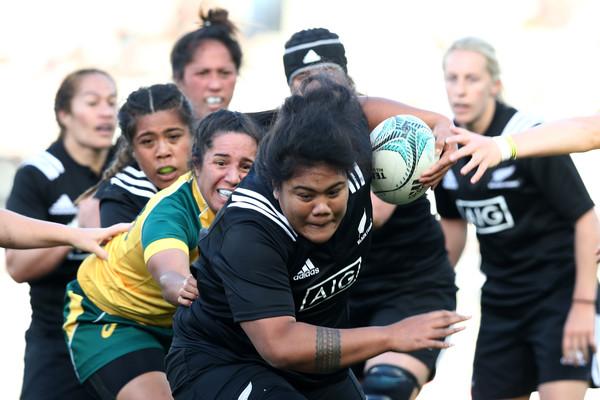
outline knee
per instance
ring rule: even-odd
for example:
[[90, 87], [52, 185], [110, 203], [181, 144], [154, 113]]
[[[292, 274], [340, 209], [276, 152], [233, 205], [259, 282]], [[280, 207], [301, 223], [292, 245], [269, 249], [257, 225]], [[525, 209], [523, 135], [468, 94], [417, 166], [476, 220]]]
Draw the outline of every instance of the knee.
[[409, 400], [415, 388], [419, 391], [420, 387], [416, 378], [411, 372], [401, 367], [392, 365], [382, 364], [371, 367], [365, 374], [362, 384], [367, 400]]

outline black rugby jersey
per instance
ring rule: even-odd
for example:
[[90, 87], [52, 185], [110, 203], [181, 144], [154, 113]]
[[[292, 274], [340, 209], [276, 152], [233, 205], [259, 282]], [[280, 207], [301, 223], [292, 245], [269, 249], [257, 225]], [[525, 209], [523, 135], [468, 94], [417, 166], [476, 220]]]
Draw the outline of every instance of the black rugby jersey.
[[100, 219], [102, 228], [118, 223], [125, 222], [132, 222], [142, 210], [148, 201], [159, 190], [148, 178], [135, 161], [121, 170], [117, 174], [108, 180], [101, 183], [94, 197], [100, 200]]
[[[487, 278], [482, 290], [482, 305], [513, 306], [541, 298], [557, 287], [574, 287], [574, 226], [577, 219], [594, 206], [569, 155], [538, 158], [528, 158], [506, 161], [487, 171], [480, 181], [473, 185], [469, 181], [472, 175], [462, 176], [459, 171], [469, 160], [459, 160], [445, 176], [442, 182], [435, 191], [437, 208], [443, 218], [461, 218], [475, 225], [482, 258], [481, 267]], [[489, 137], [516, 133], [539, 122], [510, 107], [498, 102], [492, 122], [484, 134]]]
[[[215, 363], [249, 361], [265, 363], [239, 324], [240, 322], [279, 316], [293, 316], [299, 321], [326, 327], [343, 327], [347, 322], [347, 290], [355, 283], [361, 272], [364, 258], [368, 251], [372, 226], [372, 211], [369, 193], [370, 179], [356, 166], [349, 174], [349, 196], [347, 212], [334, 236], [327, 243], [319, 245], [310, 242], [297, 234], [286, 219], [272, 193], [272, 188], [262, 182], [253, 169], [236, 190], [205, 236], [199, 243], [200, 258], [192, 266], [198, 281], [200, 298], [192, 304], [190, 310], [179, 310], [174, 321], [175, 333], [173, 347], [192, 347], [206, 355], [207, 367]], [[346, 371], [330, 374], [306, 374], [289, 371], [278, 371], [297, 384], [322, 382]]]
[[[57, 140], [46, 151], [24, 162], [17, 171], [7, 203], [7, 209], [29, 217], [64, 224], [73, 222], [77, 213], [77, 208], [74, 203], [78, 196], [98, 182], [99, 176], [87, 167], [79, 164], [67, 153], [62, 140]], [[75, 278], [77, 269], [80, 263], [88, 254], [73, 250], [67, 256], [64, 261], [46, 276], [30, 282], [30, 300], [32, 311], [31, 329], [42, 329], [57, 335], [62, 335], [62, 311], [66, 284]]]
[[[356, 294], [360, 300], [360, 296], [367, 295], [373, 291], [398, 290], [399, 282], [408, 289], [415, 290], [409, 286], [417, 286], [421, 284], [429, 284], [433, 281], [439, 281], [445, 284], [454, 279], [454, 272], [448, 269], [444, 259], [447, 255], [445, 249], [443, 233], [439, 224], [431, 213], [429, 200], [424, 196], [409, 204], [398, 206], [385, 224], [381, 227], [373, 231], [371, 249], [365, 261], [361, 274], [361, 278], [353, 288], [351, 294]], [[272, 126], [277, 116], [277, 109], [247, 114], [266, 131]]]
[[445, 260], [447, 256], [445, 248], [443, 234], [439, 224], [431, 213], [429, 200], [424, 196], [414, 202], [403, 206], [397, 206], [393, 213], [385, 224], [373, 232], [371, 250], [366, 259], [365, 266], [361, 279], [351, 293], [368, 293], [372, 291], [398, 290], [399, 286], [404, 286], [409, 291], [415, 290], [414, 286], [434, 280], [444, 282], [454, 281], [454, 274]]

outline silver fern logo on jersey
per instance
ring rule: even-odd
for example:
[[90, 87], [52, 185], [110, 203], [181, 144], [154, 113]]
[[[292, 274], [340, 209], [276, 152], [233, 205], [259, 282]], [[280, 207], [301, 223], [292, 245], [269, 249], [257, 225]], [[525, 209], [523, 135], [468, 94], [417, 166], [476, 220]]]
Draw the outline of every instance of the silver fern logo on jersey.
[[491, 234], [506, 230], [514, 227], [514, 219], [508, 207], [504, 196], [498, 196], [488, 199], [475, 201], [461, 200], [456, 200], [456, 205], [463, 218], [475, 226], [478, 234]]
[[492, 172], [490, 181], [488, 183], [488, 189], [515, 189], [520, 187], [521, 183], [520, 179], [514, 176], [516, 169], [516, 165], [508, 165], [510, 166], [497, 168]]
[[357, 244], [360, 245], [368, 235], [372, 228], [372, 219], [369, 220], [369, 224], [367, 227], [366, 225], [368, 217], [367, 218], [366, 210], [363, 211], [363, 216], [362, 216], [357, 229], [359, 237], [358, 236]]

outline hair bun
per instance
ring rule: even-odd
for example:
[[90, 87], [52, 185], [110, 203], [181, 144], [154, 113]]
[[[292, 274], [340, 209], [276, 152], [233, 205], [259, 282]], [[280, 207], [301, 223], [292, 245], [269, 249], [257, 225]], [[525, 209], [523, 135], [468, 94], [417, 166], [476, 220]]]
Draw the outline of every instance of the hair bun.
[[230, 32], [235, 32], [236, 29], [232, 22], [228, 19], [228, 11], [222, 8], [212, 8], [214, 9], [209, 9], [205, 15], [202, 9], [200, 10], [199, 15], [202, 22], [202, 28], [206, 28], [215, 25], [219, 25], [223, 26]]

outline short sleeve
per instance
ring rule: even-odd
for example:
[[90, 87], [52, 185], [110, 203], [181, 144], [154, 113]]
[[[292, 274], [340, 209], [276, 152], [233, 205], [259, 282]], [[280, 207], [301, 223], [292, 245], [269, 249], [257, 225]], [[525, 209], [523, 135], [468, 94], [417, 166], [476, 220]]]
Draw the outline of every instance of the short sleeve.
[[585, 213], [594, 207], [594, 205], [580, 176], [570, 156], [564, 155], [562, 156], [557, 156], [525, 159], [521, 160], [522, 164], [532, 180], [542, 193], [544, 198], [548, 201], [558, 214], [567, 220], [573, 223]]
[[286, 315], [295, 316], [294, 304], [287, 265], [287, 257], [286, 245], [278, 238], [269, 234], [263, 227], [256, 223], [245, 222], [232, 225], [226, 232], [220, 250], [212, 260], [213, 266], [223, 283], [226, 295], [234, 321], [239, 322]]
[[101, 227], [107, 227], [119, 223], [131, 223], [137, 216], [138, 212], [138, 208], [130, 203], [119, 201], [115, 199], [105, 199], [100, 201], [100, 217]]
[[13, 186], [6, 205], [7, 209], [20, 214], [33, 218], [44, 220], [48, 220], [48, 202], [44, 195], [44, 187], [47, 185], [43, 178], [43, 174], [32, 166], [25, 166], [18, 169], [13, 182]]
[[141, 242], [144, 250], [144, 260], [147, 261], [153, 255], [160, 251], [176, 248], [182, 250], [188, 255], [191, 249], [195, 249], [197, 245], [198, 235], [200, 224], [195, 215], [181, 205], [176, 205], [172, 202], [163, 200], [157, 204], [148, 214], [143, 222]]
[[128, 223], [133, 221], [142, 210], [149, 198], [145, 197], [136, 196], [124, 189], [116, 185], [111, 184], [110, 181], [103, 181], [100, 185], [94, 197], [98, 199], [100, 203], [100, 216], [101, 226], [105, 227], [124, 222]]

